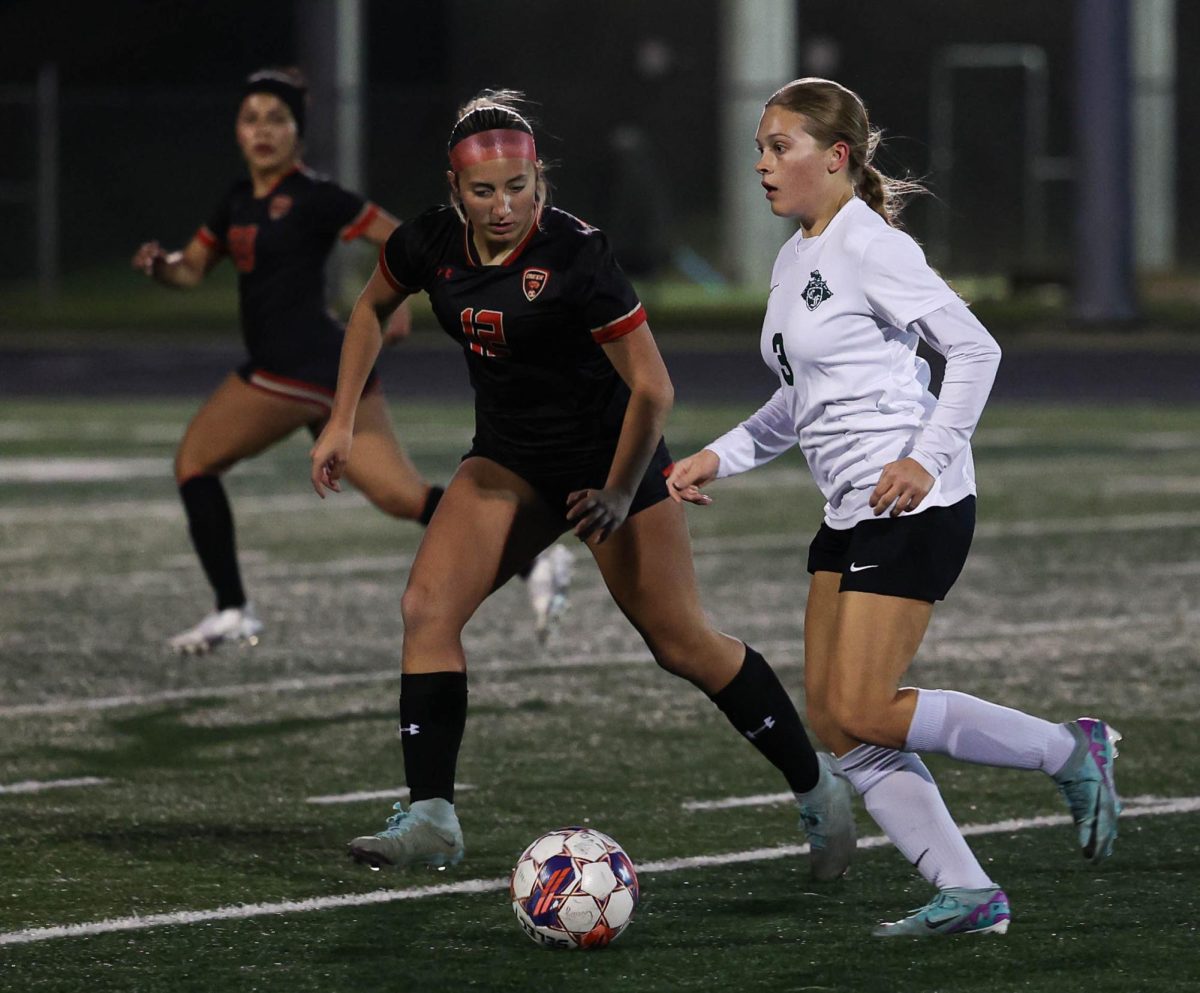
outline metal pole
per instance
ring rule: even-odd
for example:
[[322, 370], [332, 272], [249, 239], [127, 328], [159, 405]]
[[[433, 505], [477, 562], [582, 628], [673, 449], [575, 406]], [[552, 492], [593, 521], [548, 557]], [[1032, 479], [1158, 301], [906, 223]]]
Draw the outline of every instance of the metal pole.
[[48, 63], [41, 66], [38, 75], [36, 92], [38, 153], [36, 189], [37, 272], [40, 302], [44, 306], [51, 304], [57, 299], [60, 280], [59, 225], [59, 85], [57, 64]]
[[1136, 316], [1133, 263], [1130, 150], [1129, 0], [1077, 0], [1075, 9], [1076, 109], [1076, 173], [1077, 181], [1074, 306], [1075, 316], [1086, 321], [1128, 321]]
[[337, 28], [335, 65], [336, 121], [336, 150], [337, 174], [340, 182], [349, 188], [362, 192], [364, 188], [362, 145], [363, 137], [363, 112], [362, 105], [364, 74], [362, 54], [364, 38], [362, 0], [337, 0]]
[[[362, 149], [363, 123], [364, 62], [362, 57], [364, 10], [363, 0], [302, 0], [298, 10], [298, 49], [310, 85], [311, 109], [305, 144], [305, 159], [318, 170], [330, 173], [339, 184], [366, 196]], [[362, 276], [343, 254], [335, 253], [327, 268], [331, 297], [335, 301], [350, 302], [361, 288]]]
[[772, 0], [722, 0], [721, 11], [721, 204], [721, 232], [725, 249], [724, 265], [734, 282], [766, 285], [778, 249], [794, 231], [794, 226], [773, 216], [752, 171], [756, 157], [753, 140], [764, 103], [775, 90], [795, 76], [798, 27], [797, 3]]
[[1132, 145], [1135, 242], [1135, 258], [1139, 270], [1166, 270], [1174, 266], [1176, 243], [1176, 159], [1175, 84], [1176, 71], [1175, 0], [1134, 0], [1132, 9], [1133, 139]]

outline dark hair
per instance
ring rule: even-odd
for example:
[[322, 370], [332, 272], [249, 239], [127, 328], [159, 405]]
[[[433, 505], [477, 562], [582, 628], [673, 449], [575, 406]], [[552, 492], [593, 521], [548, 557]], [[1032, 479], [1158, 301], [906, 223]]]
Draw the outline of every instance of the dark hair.
[[849, 176], [856, 193], [891, 225], [898, 226], [898, 218], [909, 195], [928, 192], [922, 184], [913, 181], [890, 178], [870, 164], [883, 133], [871, 126], [865, 106], [856, 93], [834, 81], [815, 77], [807, 77], [790, 82], [775, 92], [766, 103], [765, 107], [778, 106], [805, 117], [804, 130], [826, 148], [841, 140], [849, 147]]
[[280, 68], [271, 67], [258, 70], [247, 77], [242, 94], [242, 100], [252, 93], [265, 93], [276, 96], [288, 107], [296, 123], [298, 135], [302, 138], [305, 130], [308, 89], [306, 81], [300, 70], [294, 67]]
[[488, 130], [503, 129], [518, 130], [533, 135], [532, 123], [517, 108], [526, 102], [523, 92], [506, 89], [485, 89], [459, 109], [457, 121], [451, 131], [447, 144], [447, 151], [463, 139]]

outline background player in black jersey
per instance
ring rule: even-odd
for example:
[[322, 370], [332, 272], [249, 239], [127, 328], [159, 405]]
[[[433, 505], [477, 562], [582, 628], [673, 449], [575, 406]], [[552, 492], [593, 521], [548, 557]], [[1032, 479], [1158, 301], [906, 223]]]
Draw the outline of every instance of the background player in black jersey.
[[[142, 245], [133, 257], [133, 267], [166, 286], [195, 287], [226, 253], [238, 270], [241, 325], [250, 360], [223, 381], [190, 422], [175, 457], [175, 473], [194, 546], [216, 595], [216, 610], [169, 642], [178, 651], [201, 652], [224, 640], [255, 640], [263, 627], [244, 591], [237, 560], [233, 520], [220, 475], [241, 460], [257, 454], [303, 427], [314, 429], [328, 416], [344, 329], [325, 310], [324, 265], [336, 239], [364, 238], [381, 245], [398, 224], [395, 217], [304, 167], [301, 157], [307, 87], [297, 71], [263, 70], [248, 77], [236, 119], [236, 137], [249, 173], [230, 188], [211, 216], [182, 251], [166, 253], [155, 240]], [[365, 382], [355, 425], [356, 455], [346, 474], [374, 505], [398, 518], [427, 521], [442, 491], [424, 480], [395, 440], [383, 395], [373, 371]], [[393, 341], [408, 333], [407, 309], [396, 313], [385, 337]]]
[[639, 302], [599, 230], [547, 205], [542, 163], [537, 158], [532, 128], [514, 105], [517, 93], [486, 92], [463, 108], [448, 145], [451, 207], [434, 208], [392, 233], [348, 323], [333, 411], [311, 454], [315, 491], [334, 490], [359, 451], [352, 427], [380, 345], [383, 322], [408, 294], [424, 289], [443, 328], [462, 348], [476, 396], [476, 436], [423, 535], [402, 600], [404, 631], [400, 707], [403, 753], [412, 806], [397, 804], [384, 832], [352, 840], [351, 855], [373, 865], [454, 864], [464, 856], [463, 837], [453, 803], [454, 775], [467, 712], [466, 662], [460, 632], [484, 599], [526, 561], [568, 530], [587, 544], [617, 605], [641, 634], [661, 667], [696, 684], [783, 774], [797, 795], [813, 849], [813, 873], [831, 879], [844, 872], [855, 843], [848, 788], [814, 752], [792, 703], [763, 656], [713, 627], [700, 606], [683, 508], [669, 499], [664, 479], [670, 460], [661, 436], [674, 392]]

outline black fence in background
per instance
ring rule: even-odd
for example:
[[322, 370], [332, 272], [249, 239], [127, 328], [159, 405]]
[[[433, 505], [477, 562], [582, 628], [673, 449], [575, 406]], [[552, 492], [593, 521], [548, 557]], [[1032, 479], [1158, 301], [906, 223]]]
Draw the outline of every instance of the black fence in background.
[[[423, 29], [433, 49], [414, 80], [411, 52], [423, 37], [399, 37], [403, 6], [370, 2], [365, 193], [402, 217], [444, 198], [444, 140], [458, 104], [483, 85], [519, 86], [539, 103], [542, 154], [555, 165], [551, 175], [558, 204], [605, 228], [633, 269], [651, 270], [671, 244], [686, 244], [703, 258], [715, 259], [718, 224], [718, 3], [714, 0], [618, 1], [597, 5], [530, 4], [527, 17], [502, 17], [481, 0], [453, 0]], [[1071, 246], [1071, 4], [1028, 0], [950, 3], [928, 0], [890, 6], [862, 0], [801, 0], [798, 72], [833, 76], [859, 91], [890, 138], [879, 159], [885, 170], [925, 178], [936, 196], [914, 202], [906, 220], [919, 239], [948, 230], [947, 271], [1019, 274], [1030, 268], [1022, 225], [1023, 79], [1010, 69], [972, 71], [955, 84], [955, 169], [948, 175], [930, 175], [930, 86], [937, 54], [952, 44], [1027, 44], [1045, 50], [1048, 69], [1047, 153], [1065, 164], [1044, 188], [1045, 234], [1036, 266], [1067, 276]], [[241, 168], [232, 137], [239, 78], [258, 63], [246, 43], [224, 54], [209, 49], [190, 83], [181, 69], [169, 85], [141, 83], [116, 66], [110, 74], [93, 60], [85, 73], [63, 67], [59, 115], [61, 254], [65, 273], [125, 258], [146, 237], [176, 246], [188, 238]], [[1184, 266], [1200, 263], [1199, 137], [1187, 124], [1200, 110], [1200, 63], [1178, 60], [1179, 260]], [[0, 185], [32, 181], [37, 160], [32, 108], [10, 99], [0, 105]], [[0, 202], [0, 277], [34, 276], [35, 217], [32, 202]], [[1200, 4], [1178, 4], [1177, 38], [1200, 37]], [[753, 122], [746, 122], [746, 179], [753, 183]], [[936, 224], [936, 211], [948, 211], [949, 223]], [[279, 31], [293, 31], [296, 25], [281, 17]], [[0, 79], [10, 87], [31, 80]]]

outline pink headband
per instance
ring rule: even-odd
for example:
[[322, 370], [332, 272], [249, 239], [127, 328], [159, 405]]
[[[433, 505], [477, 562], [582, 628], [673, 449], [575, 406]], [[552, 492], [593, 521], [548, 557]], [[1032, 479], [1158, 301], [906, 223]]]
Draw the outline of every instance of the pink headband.
[[493, 129], [471, 135], [461, 140], [450, 149], [449, 157], [452, 170], [456, 173], [471, 165], [488, 160], [508, 158], [526, 159], [532, 162], [537, 162], [534, 138], [530, 133], [514, 129]]

